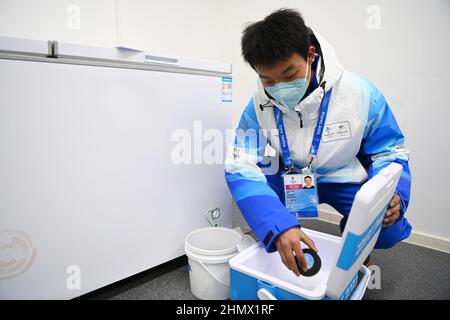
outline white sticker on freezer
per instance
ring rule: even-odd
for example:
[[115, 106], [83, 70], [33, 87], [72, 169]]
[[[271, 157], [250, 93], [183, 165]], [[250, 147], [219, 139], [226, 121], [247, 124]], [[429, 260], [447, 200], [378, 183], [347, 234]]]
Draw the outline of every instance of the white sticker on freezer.
[[232, 102], [232, 78], [230, 77], [222, 77], [222, 102]]

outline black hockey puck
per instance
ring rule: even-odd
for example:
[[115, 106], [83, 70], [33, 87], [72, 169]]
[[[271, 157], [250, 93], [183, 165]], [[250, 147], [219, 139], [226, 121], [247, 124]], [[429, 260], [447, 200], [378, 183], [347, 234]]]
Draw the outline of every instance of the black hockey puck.
[[318, 273], [321, 267], [321, 260], [317, 253], [314, 251], [310, 249], [303, 249], [304, 256], [306, 260], [308, 269], [305, 273], [303, 270], [296, 256], [295, 258], [297, 265], [300, 274], [304, 276], [309, 277], [313, 276]]

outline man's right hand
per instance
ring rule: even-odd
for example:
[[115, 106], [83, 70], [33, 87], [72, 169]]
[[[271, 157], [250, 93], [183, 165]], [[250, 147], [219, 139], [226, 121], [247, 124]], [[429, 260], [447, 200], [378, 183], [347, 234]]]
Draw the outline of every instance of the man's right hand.
[[281, 257], [283, 263], [289, 270], [293, 271], [296, 276], [300, 276], [300, 275], [295, 259], [294, 252], [304, 272], [308, 271], [307, 263], [304, 256], [301, 246], [300, 242], [304, 242], [308, 247], [318, 253], [318, 251], [313, 241], [298, 227], [294, 227], [282, 233], [276, 238], [274, 242], [276, 246]]

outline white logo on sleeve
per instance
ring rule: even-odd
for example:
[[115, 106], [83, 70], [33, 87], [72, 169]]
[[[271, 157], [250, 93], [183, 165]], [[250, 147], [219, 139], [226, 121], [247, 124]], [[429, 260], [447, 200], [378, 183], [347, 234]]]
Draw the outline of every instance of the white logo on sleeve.
[[342, 121], [344, 122], [340, 122], [331, 124], [326, 124], [323, 132], [322, 139], [324, 143], [336, 140], [347, 139], [351, 139], [352, 135], [351, 136], [351, 131], [350, 122], [348, 121]]

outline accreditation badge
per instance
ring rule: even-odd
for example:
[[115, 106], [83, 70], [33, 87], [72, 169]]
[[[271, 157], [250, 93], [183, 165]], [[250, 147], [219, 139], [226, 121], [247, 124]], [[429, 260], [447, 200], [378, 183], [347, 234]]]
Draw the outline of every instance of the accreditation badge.
[[283, 175], [285, 199], [285, 207], [297, 218], [318, 218], [318, 198], [316, 178], [315, 174], [309, 173], [307, 174], [287, 174]]

